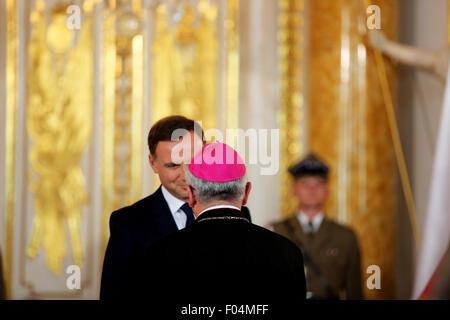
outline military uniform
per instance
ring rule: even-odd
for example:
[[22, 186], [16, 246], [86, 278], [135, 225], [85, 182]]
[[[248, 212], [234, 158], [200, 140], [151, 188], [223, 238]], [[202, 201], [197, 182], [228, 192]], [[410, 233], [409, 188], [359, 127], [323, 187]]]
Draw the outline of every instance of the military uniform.
[[296, 215], [273, 225], [274, 231], [286, 237], [296, 244], [303, 251], [308, 297], [314, 299], [331, 299], [335, 298], [358, 299], [362, 299], [362, 294], [360, 260], [359, 248], [355, 234], [351, 229], [336, 223], [326, 218], [322, 222], [319, 228], [315, 233], [311, 234], [305, 232]]
[[[336, 299], [340, 298], [353, 299], [362, 299], [361, 269], [360, 262], [360, 253], [355, 233], [349, 228], [327, 219], [322, 211], [314, 215], [312, 222], [306, 214], [300, 212], [296, 215], [273, 225], [273, 230], [294, 242], [303, 251], [307, 288], [307, 297], [311, 299]], [[296, 180], [305, 177], [317, 177], [328, 181], [329, 168], [317, 157], [311, 154], [287, 170]]]

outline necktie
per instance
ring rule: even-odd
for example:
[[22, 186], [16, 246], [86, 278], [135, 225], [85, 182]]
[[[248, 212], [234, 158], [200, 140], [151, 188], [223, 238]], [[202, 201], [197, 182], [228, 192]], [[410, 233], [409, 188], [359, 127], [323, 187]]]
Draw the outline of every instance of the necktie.
[[186, 223], [186, 227], [190, 226], [194, 221], [194, 214], [191, 208], [192, 207], [189, 207], [188, 203], [184, 203], [181, 207], [181, 210], [185, 213], [187, 218]]
[[312, 222], [311, 221], [308, 223], [308, 227], [309, 231], [308, 234], [311, 238], [314, 234], [314, 227]]

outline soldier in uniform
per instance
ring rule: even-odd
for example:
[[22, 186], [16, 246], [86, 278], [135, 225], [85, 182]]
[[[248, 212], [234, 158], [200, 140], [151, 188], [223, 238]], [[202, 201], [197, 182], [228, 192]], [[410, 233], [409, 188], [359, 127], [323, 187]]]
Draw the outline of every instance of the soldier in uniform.
[[298, 211], [292, 217], [273, 225], [273, 231], [285, 236], [298, 245], [303, 252], [307, 285], [307, 298], [312, 299], [363, 299], [361, 277], [360, 253], [355, 233], [349, 228], [332, 221], [325, 216], [324, 207], [328, 194], [328, 180], [329, 168], [317, 157], [311, 154], [298, 163], [289, 168], [289, 172], [294, 178], [293, 194], [299, 201]]

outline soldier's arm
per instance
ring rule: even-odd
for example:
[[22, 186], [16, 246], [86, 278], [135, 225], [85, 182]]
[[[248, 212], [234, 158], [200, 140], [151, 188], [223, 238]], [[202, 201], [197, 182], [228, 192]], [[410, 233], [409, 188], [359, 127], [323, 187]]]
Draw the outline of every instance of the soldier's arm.
[[356, 235], [352, 232], [349, 251], [349, 256], [347, 272], [346, 277], [346, 298], [352, 300], [358, 300], [363, 299], [362, 285], [361, 264], [360, 252]]

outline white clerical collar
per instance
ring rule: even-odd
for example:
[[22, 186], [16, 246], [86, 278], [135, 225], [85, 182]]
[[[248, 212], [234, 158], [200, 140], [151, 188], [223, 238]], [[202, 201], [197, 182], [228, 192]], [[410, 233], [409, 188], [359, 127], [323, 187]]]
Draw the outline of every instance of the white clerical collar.
[[216, 205], [207, 208], [201, 212], [200, 213], [197, 217], [199, 216], [203, 213], [207, 211], [218, 209], [225, 208], [234, 209], [240, 211], [241, 211], [238, 207], [231, 205]]
[[[310, 220], [309, 218], [304, 212], [300, 211], [297, 215], [297, 217], [302, 226], [305, 231], [309, 231], [309, 224]], [[319, 212], [321, 213], [316, 214], [312, 220], [311, 222], [313, 226], [313, 232], [317, 232], [324, 218], [324, 216], [323, 212]]]
[[167, 203], [172, 214], [172, 215], [181, 208], [181, 207], [185, 202], [179, 199], [174, 196], [163, 186], [161, 186], [161, 189], [164, 197]]

